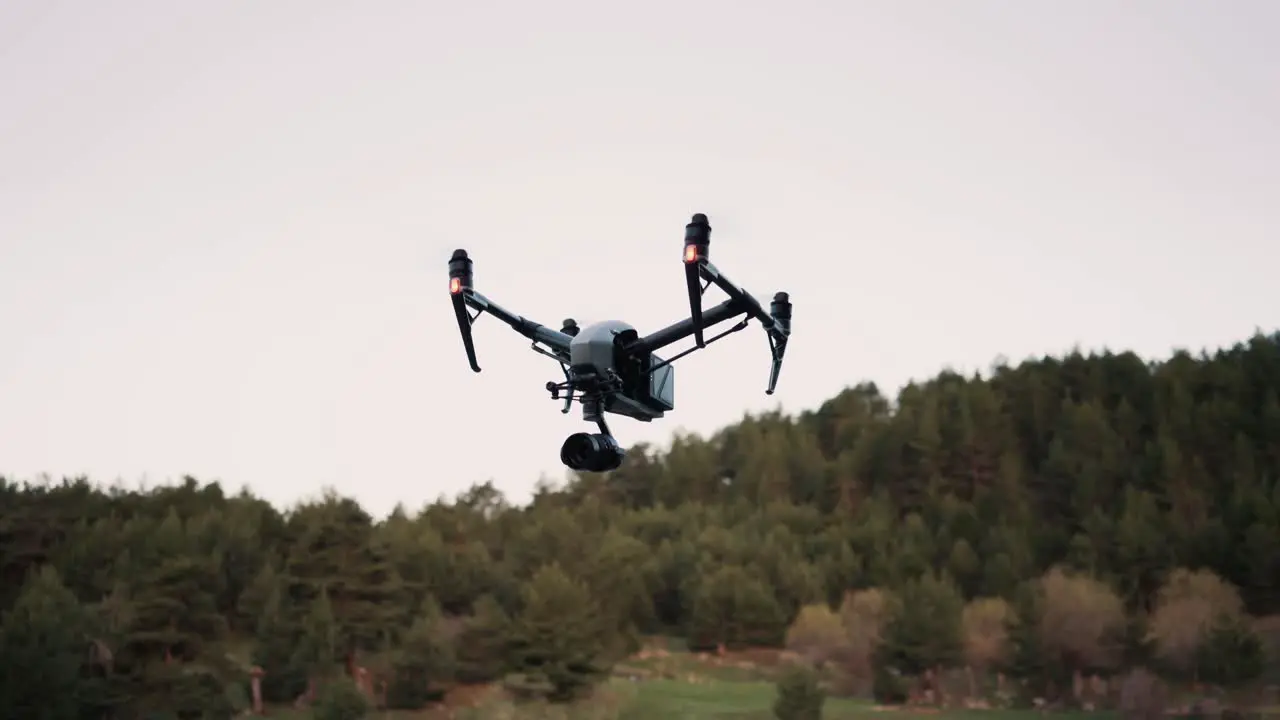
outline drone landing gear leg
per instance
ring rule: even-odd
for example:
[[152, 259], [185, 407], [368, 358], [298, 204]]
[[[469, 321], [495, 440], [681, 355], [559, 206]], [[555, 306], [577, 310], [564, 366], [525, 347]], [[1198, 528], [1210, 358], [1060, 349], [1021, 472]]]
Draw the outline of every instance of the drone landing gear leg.
[[565, 379], [563, 385], [548, 381], [545, 388], [551, 393], [552, 400], [560, 399], [559, 391], [564, 390], [564, 406], [561, 410], [562, 414], [569, 414], [574, 397], [574, 383], [568, 366], [562, 358], [538, 346], [536, 341], [530, 346], [533, 350], [556, 360], [560, 363]]
[[[574, 397], [574, 384], [567, 365], [561, 364], [566, 380], [563, 388], [565, 392], [564, 401], [564, 405], [561, 411], [564, 414], [569, 414]], [[551, 394], [553, 400], [559, 398], [559, 392], [562, 388], [551, 382], [547, 382], [547, 386]]]

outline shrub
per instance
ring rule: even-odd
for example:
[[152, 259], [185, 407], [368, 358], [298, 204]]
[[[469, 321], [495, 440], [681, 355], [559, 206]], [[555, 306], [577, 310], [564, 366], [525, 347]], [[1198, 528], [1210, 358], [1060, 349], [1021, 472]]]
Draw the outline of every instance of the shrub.
[[1091, 577], [1054, 568], [1040, 580], [1041, 602], [1039, 633], [1043, 649], [1053, 657], [1054, 663], [1068, 670], [1100, 670], [1113, 668], [1121, 660], [1128, 623], [1122, 600], [1115, 591], [1104, 583]]
[[1223, 614], [1217, 617], [1211, 626], [1204, 641], [1197, 650], [1196, 663], [1200, 678], [1207, 682], [1223, 685], [1229, 685], [1255, 679], [1263, 672], [1266, 659], [1262, 640], [1243, 617]]
[[889, 705], [896, 705], [905, 703], [908, 697], [906, 680], [894, 671], [882, 665], [878, 665], [874, 670], [872, 692], [874, 699], [879, 703]]
[[982, 670], [999, 665], [1007, 659], [1008, 643], [1008, 625], [1013, 612], [1008, 602], [1001, 598], [978, 598], [967, 604], [964, 608], [961, 621], [964, 641], [964, 653], [967, 664], [976, 669]]
[[1149, 622], [1149, 637], [1158, 658], [1170, 670], [1186, 675], [1197, 671], [1198, 661], [1218, 619], [1231, 623], [1243, 615], [1243, 603], [1236, 588], [1208, 570], [1196, 570], [1177, 569], [1171, 572], [1158, 593], [1156, 605]]
[[324, 684], [317, 697], [313, 710], [314, 720], [360, 720], [368, 715], [371, 709], [369, 701], [352, 680], [344, 677]]
[[862, 661], [864, 669], [869, 669], [870, 659], [876, 647], [880, 644], [884, 627], [893, 609], [893, 597], [884, 590], [874, 588], [846, 594], [839, 612], [848, 642], [850, 652]]
[[803, 607], [786, 634], [786, 648], [801, 655], [811, 662], [818, 663], [828, 661], [847, 653], [850, 644], [846, 635], [840, 616], [823, 603]]
[[809, 665], [793, 664], [782, 673], [777, 682], [777, 694], [773, 707], [774, 716], [779, 720], [821, 720], [825, 701], [825, 694], [820, 686], [817, 674]]
[[227, 684], [224, 688], [224, 697], [228, 708], [232, 714], [240, 714], [252, 708], [251, 692], [246, 682], [233, 682]]
[[1145, 668], [1138, 668], [1127, 673], [1122, 682], [1120, 690], [1120, 711], [1124, 720], [1162, 720], [1167, 700], [1167, 688], [1159, 678]]

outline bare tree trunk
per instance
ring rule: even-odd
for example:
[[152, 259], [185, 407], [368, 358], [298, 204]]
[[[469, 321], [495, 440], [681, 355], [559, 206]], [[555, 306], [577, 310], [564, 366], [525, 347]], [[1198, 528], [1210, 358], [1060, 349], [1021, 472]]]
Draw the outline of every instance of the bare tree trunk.
[[262, 668], [255, 666], [253, 669], [251, 682], [252, 702], [253, 713], [257, 715], [264, 715], [262, 694], [261, 679], [264, 674]]
[[366, 667], [360, 666], [355, 667], [356, 675], [355, 679], [358, 687], [362, 693], [372, 701], [374, 698], [374, 694], [371, 676]]

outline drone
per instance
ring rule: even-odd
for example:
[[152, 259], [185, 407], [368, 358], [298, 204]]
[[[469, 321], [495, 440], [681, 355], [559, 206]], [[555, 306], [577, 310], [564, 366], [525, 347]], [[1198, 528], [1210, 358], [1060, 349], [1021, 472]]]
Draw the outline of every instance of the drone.
[[[465, 249], [455, 249], [449, 261], [450, 295], [471, 370], [479, 372], [471, 327], [485, 311], [532, 341], [531, 349], [560, 363], [565, 380], [546, 382], [551, 399], [563, 401], [562, 413], [569, 413], [575, 400], [582, 405], [583, 421], [596, 423], [599, 433], [576, 433], [565, 439], [560, 452], [561, 463], [574, 471], [607, 472], [618, 468], [626, 455], [606, 423], [605, 415], [610, 413], [648, 423], [674, 410], [674, 362], [730, 334], [745, 329], [754, 318], [767, 334], [772, 361], [766, 394], [774, 394], [791, 330], [792, 306], [787, 292], [775, 293], [768, 314], [756, 298], [730, 280], [708, 260], [711, 228], [706, 214], [697, 213], [685, 227], [683, 259], [691, 316], [642, 337], [631, 324], [616, 320], [601, 321], [580, 328], [572, 318], [564, 320], [558, 332], [501, 307], [474, 289], [473, 262]], [[695, 345], [664, 360], [654, 353], [692, 335]], [[702, 298], [712, 283], [728, 295], [728, 299], [704, 310]], [[706, 339], [705, 330], [743, 315], [733, 327]]]

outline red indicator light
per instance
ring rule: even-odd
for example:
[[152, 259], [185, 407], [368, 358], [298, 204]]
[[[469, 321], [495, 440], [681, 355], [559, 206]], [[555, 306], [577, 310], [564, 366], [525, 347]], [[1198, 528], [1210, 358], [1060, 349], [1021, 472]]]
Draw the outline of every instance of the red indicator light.
[[698, 259], [698, 250], [696, 245], [686, 245], [684, 255], [684, 263], [695, 263]]
[[456, 294], [460, 293], [462, 288], [461, 283], [461, 279], [457, 277], [452, 277], [454, 278], [450, 278], [450, 294]]

